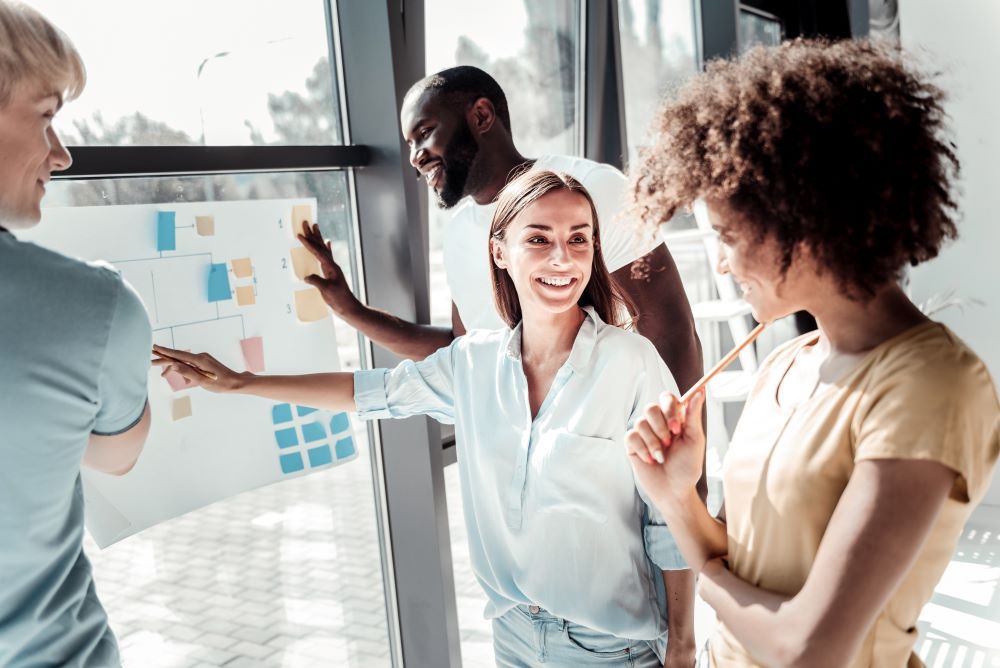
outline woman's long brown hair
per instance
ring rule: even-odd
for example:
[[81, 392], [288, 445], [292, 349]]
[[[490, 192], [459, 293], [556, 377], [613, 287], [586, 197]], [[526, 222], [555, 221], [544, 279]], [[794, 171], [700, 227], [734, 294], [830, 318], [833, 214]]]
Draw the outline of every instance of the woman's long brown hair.
[[[528, 170], [511, 180], [500, 194], [490, 230], [490, 240], [503, 241], [508, 227], [526, 208], [546, 194], [557, 191], [566, 191], [578, 193], [587, 199], [592, 215], [594, 252], [590, 280], [577, 302], [581, 306], [591, 306], [604, 322], [616, 326], [622, 327], [629, 323], [629, 316], [636, 310], [607, 270], [601, 248], [598, 216], [591, 195], [579, 182], [569, 175], [547, 170]], [[514, 284], [507, 271], [497, 266], [493, 260], [492, 249], [488, 248], [494, 299], [497, 311], [510, 328], [515, 327], [522, 318], [520, 303]]]

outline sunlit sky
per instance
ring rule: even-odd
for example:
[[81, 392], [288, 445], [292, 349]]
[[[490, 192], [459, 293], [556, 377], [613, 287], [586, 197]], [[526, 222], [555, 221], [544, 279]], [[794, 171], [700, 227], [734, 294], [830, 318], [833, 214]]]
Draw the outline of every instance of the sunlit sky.
[[[174, 0], [164, 3], [145, 0], [29, 0], [71, 36], [83, 56], [88, 70], [88, 85], [82, 97], [65, 108], [59, 116], [63, 129], [71, 129], [73, 120], [90, 118], [98, 110], [109, 123], [138, 111], [183, 132], [196, 142], [204, 133], [209, 144], [249, 144], [249, 123], [270, 140], [274, 134], [267, 108], [267, 94], [292, 90], [302, 92], [314, 64], [327, 52], [323, 0]], [[468, 36], [493, 58], [509, 57], [523, 50], [526, 16], [523, 1], [490, 2], [483, 0], [428, 0], [425, 4], [427, 32], [426, 67], [429, 72], [453, 65], [456, 45], [460, 35]], [[626, 0], [634, 6], [640, 35], [644, 34], [642, 0]], [[664, 17], [674, 11], [670, 5], [690, 7], [690, 0], [664, 1]], [[669, 32], [673, 22], [664, 20], [662, 28]], [[690, 34], [682, 25], [681, 34]]]
[[[250, 142], [246, 120], [268, 137], [273, 130], [266, 105], [268, 93], [305, 89], [304, 83], [314, 64], [327, 52], [327, 37], [322, 0], [272, 0], [249, 3], [242, 0], [172, 0], [168, 3], [127, 0], [31, 0], [32, 4], [70, 35], [82, 55], [88, 70], [88, 84], [83, 95], [60, 112], [60, 125], [71, 130], [72, 121], [91, 117], [98, 110], [108, 122], [137, 111], [186, 133], [196, 142], [204, 131], [209, 144], [244, 144]], [[524, 8], [520, 2], [472, 3], [459, 0], [430, 0], [427, 4], [427, 20], [437, 38], [427, 41], [427, 67], [431, 71], [452, 65], [460, 26], [473, 26], [475, 41], [494, 57], [512, 55], [523, 47]], [[200, 78], [197, 69], [205, 62]]]

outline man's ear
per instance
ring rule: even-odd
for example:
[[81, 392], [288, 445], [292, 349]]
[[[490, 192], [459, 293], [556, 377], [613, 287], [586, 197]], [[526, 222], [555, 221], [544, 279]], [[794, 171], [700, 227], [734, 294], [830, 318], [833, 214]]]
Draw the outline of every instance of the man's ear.
[[505, 257], [505, 250], [502, 241], [496, 238], [490, 238], [490, 251], [494, 263], [498, 268], [507, 269], [507, 265]]
[[473, 104], [467, 113], [467, 119], [470, 128], [474, 134], [485, 134], [492, 129], [497, 119], [496, 112], [493, 104], [488, 98], [480, 97]]

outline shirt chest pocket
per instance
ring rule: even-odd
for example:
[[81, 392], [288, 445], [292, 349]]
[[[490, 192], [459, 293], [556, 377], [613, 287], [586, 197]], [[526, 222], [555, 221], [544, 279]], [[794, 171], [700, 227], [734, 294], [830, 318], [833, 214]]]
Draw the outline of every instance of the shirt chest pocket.
[[605, 525], [617, 497], [623, 497], [626, 484], [631, 498], [633, 484], [621, 444], [609, 439], [579, 435], [566, 431], [554, 431], [542, 437], [531, 459], [528, 498], [534, 500], [534, 510], [540, 513], [556, 513]]

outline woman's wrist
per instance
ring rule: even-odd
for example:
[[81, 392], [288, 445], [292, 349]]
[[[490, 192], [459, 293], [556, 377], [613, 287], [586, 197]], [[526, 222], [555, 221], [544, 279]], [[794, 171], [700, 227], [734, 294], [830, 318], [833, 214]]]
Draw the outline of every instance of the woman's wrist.
[[258, 379], [258, 376], [248, 371], [237, 373], [234, 376], [231, 386], [227, 388], [227, 391], [234, 393], [253, 394], [253, 383]]
[[654, 502], [669, 524], [671, 518], [688, 516], [704, 505], [694, 485], [687, 489], [675, 491], [670, 489], [664, 489], [653, 497]]

